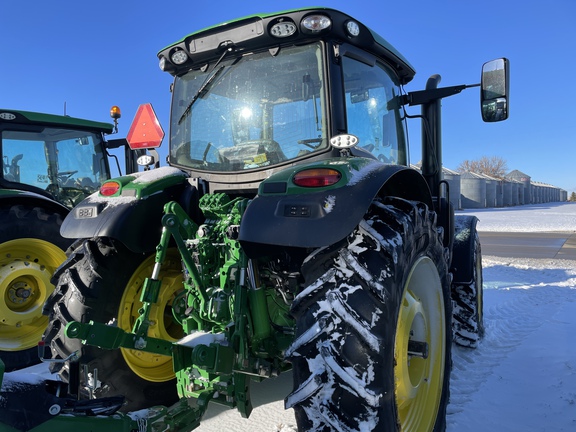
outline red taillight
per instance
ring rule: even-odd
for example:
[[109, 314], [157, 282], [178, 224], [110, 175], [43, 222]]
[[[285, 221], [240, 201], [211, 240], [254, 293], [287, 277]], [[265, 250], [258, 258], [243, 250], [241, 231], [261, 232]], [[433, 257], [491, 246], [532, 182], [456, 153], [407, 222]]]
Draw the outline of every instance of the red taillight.
[[341, 175], [339, 171], [333, 169], [323, 168], [316, 168], [314, 169], [309, 169], [298, 172], [293, 179], [293, 183], [298, 186], [305, 187], [322, 187], [334, 185], [336, 183], [341, 179]]
[[100, 194], [104, 196], [111, 196], [117, 193], [120, 189], [120, 184], [116, 182], [110, 181], [108, 181], [103, 184], [100, 188]]

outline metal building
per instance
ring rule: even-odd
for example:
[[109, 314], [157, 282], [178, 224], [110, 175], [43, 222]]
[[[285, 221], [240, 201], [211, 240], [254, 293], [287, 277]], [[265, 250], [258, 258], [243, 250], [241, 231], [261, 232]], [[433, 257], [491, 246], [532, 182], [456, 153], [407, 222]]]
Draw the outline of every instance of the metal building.
[[460, 175], [461, 185], [461, 200], [462, 208], [486, 208], [486, 180], [484, 176], [471, 172], [465, 172]]
[[454, 209], [458, 210], [462, 209], [461, 196], [461, 177], [459, 173], [443, 167], [442, 171], [443, 179], [448, 183], [450, 200]]
[[509, 179], [504, 179], [503, 184], [503, 201], [502, 205], [505, 207], [512, 206], [512, 201], [513, 203], [512, 196], [512, 183]]
[[486, 207], [488, 208], [497, 207], [497, 200], [498, 188], [499, 180], [493, 177], [484, 174], [483, 176], [486, 182]]
[[531, 178], [530, 176], [518, 170], [514, 170], [506, 175], [506, 178], [519, 182], [522, 186], [519, 191], [519, 204], [528, 204], [532, 203]]

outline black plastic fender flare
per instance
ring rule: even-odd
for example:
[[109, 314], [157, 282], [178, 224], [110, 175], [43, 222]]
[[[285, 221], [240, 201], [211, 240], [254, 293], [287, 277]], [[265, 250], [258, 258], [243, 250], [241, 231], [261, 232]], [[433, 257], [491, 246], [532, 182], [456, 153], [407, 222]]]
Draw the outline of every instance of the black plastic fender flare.
[[455, 231], [453, 248], [452, 253], [451, 271], [453, 275], [453, 284], [469, 284], [473, 282], [475, 261], [474, 254], [476, 227], [478, 220], [477, 216], [455, 215]]
[[81, 238], [108, 237], [119, 240], [130, 250], [137, 253], [147, 253], [153, 251], [158, 244], [162, 229], [161, 221], [165, 204], [171, 201], [178, 201], [193, 218], [199, 212], [198, 205], [198, 190], [189, 183], [184, 181], [166, 188], [160, 193], [152, 194], [144, 199], [102, 198], [94, 197], [88, 198], [76, 206], [64, 220], [60, 232], [63, 237], [77, 239]]
[[41, 207], [62, 215], [63, 219], [69, 212], [69, 208], [54, 200], [34, 192], [13, 189], [11, 190], [3, 190], [0, 194], [0, 205], [16, 205], [20, 204], [32, 207], [36, 206]]
[[430, 208], [434, 208], [428, 186], [424, 178], [417, 170], [403, 166], [395, 165], [373, 164], [370, 172], [354, 183], [328, 190], [295, 195], [259, 195], [250, 202], [242, 219], [239, 238], [243, 248], [250, 257], [268, 253], [271, 247], [315, 248], [331, 245], [344, 238], [358, 225], [376, 196], [393, 196], [426, 203]]

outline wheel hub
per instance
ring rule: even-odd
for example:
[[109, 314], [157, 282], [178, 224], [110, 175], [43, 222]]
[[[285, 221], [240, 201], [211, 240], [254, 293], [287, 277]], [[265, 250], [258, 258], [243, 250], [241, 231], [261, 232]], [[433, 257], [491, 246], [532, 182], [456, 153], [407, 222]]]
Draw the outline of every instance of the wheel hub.
[[10, 290], [9, 295], [11, 300], [15, 303], [21, 303], [27, 299], [32, 295], [32, 289], [27, 283], [23, 282], [17, 282]]
[[409, 340], [408, 345], [408, 356], [416, 356], [424, 359], [428, 358], [429, 346], [427, 342], [421, 342], [413, 340]]
[[[150, 326], [148, 330], [149, 336], [161, 339], [175, 341], [182, 337], [182, 325], [174, 325], [172, 313], [165, 313], [171, 311], [173, 301], [183, 289], [182, 284], [180, 257], [176, 249], [170, 249], [161, 270], [162, 288], [155, 303], [151, 306], [149, 316]], [[127, 331], [131, 331], [135, 321], [139, 316], [142, 303], [140, 299], [141, 291], [145, 278], [151, 275], [154, 265], [154, 256], [151, 256], [138, 267], [128, 283], [120, 303], [118, 315], [118, 326]], [[155, 382], [162, 382], [175, 378], [171, 358], [153, 353], [122, 348], [121, 352], [126, 362], [133, 372], [145, 380]]]
[[10, 265], [0, 268], [0, 288], [5, 294], [1, 303], [0, 301], [0, 322], [5, 325], [18, 326], [30, 324], [36, 319], [42, 316], [42, 307], [44, 302], [53, 289], [50, 280], [51, 274], [45, 266], [33, 262], [17, 261], [13, 261]]
[[401, 352], [404, 353], [397, 365], [397, 371], [402, 383], [398, 386], [397, 397], [400, 407], [415, 398], [418, 392], [418, 388], [425, 379], [425, 360], [428, 356], [428, 344], [426, 340], [426, 331], [427, 325], [423, 307], [421, 300], [415, 296], [416, 295], [408, 290], [405, 294], [402, 304], [399, 320], [399, 332], [402, 332], [401, 345], [402, 343]]
[[18, 351], [34, 347], [41, 338], [48, 323], [48, 317], [42, 315], [42, 309], [45, 302], [52, 292], [54, 288], [50, 281], [52, 275], [55, 270], [66, 258], [65, 253], [58, 247], [50, 242], [34, 238], [20, 238], [0, 243], [0, 350], [9, 351]]

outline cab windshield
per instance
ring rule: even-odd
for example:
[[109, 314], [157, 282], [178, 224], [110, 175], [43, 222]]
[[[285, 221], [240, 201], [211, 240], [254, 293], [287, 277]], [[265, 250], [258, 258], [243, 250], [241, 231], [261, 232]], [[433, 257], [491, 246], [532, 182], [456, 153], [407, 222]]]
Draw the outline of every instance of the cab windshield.
[[71, 208], [88, 195], [98, 190], [102, 182], [109, 177], [107, 161], [103, 149], [101, 136], [91, 132], [61, 128], [46, 127], [35, 130], [5, 130], [0, 133], [0, 152], [2, 159], [0, 177], [3, 181], [31, 186], [49, 193], [58, 201]]
[[284, 163], [305, 156], [311, 152], [326, 149], [328, 145], [324, 101], [324, 77], [320, 43], [305, 46], [282, 48], [277, 51], [269, 51], [232, 58], [224, 57], [220, 63], [189, 72], [175, 79], [172, 107], [170, 162], [174, 164], [197, 170], [224, 172], [251, 170]]

